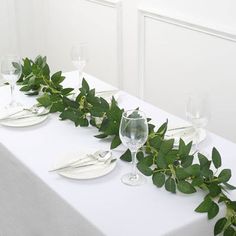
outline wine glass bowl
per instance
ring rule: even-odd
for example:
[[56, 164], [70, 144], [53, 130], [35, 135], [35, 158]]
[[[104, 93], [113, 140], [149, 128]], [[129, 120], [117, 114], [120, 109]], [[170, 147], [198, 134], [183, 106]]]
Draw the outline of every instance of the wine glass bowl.
[[[80, 87], [82, 82], [84, 69], [88, 62], [88, 47], [87, 43], [79, 43], [73, 46], [72, 45], [71, 52], [71, 59], [72, 63], [77, 70], [78, 70], [79, 76], [78, 84], [76, 90]], [[76, 92], [78, 92], [77, 90]]]
[[130, 151], [132, 156], [133, 171], [132, 172], [127, 174], [122, 177], [122, 182], [128, 185], [135, 186], [143, 184], [145, 181], [145, 179], [141, 174], [137, 173], [136, 162], [136, 154], [139, 148], [140, 148], [144, 145], [147, 140], [148, 134], [148, 126], [147, 119], [145, 115], [142, 111], [138, 110], [128, 110], [130, 111], [125, 111], [122, 115], [119, 132], [119, 135], [122, 142]]
[[190, 95], [189, 96], [187, 100], [186, 107], [186, 116], [188, 121], [192, 124], [196, 134], [196, 149], [198, 149], [199, 135], [200, 131], [207, 126], [208, 123], [210, 118], [210, 112], [209, 99], [208, 94], [204, 93], [197, 93], [197, 92]]
[[11, 91], [11, 101], [7, 108], [16, 107], [14, 106], [19, 106], [20, 104], [16, 102], [14, 98], [14, 94], [15, 86], [17, 81], [20, 77], [22, 72], [21, 62], [19, 57], [15, 55], [7, 55], [3, 57], [1, 61], [1, 73], [4, 80], [8, 83], [9, 83]]

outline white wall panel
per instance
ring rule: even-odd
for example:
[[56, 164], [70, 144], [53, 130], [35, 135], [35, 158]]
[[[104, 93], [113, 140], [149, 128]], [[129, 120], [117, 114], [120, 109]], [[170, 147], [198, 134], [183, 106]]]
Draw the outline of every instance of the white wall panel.
[[143, 40], [141, 41], [144, 45], [142, 49], [141, 58], [143, 58], [143, 81], [143, 90], [144, 98], [161, 108], [177, 115], [184, 117], [185, 104], [187, 93], [195, 91], [205, 91], [210, 94], [212, 115], [209, 126], [216, 133], [224, 135], [232, 139], [236, 140], [235, 126], [236, 112], [236, 95], [235, 93], [236, 83], [236, 47], [235, 36], [196, 26], [182, 23], [182, 25], [175, 24], [175, 19], [171, 22], [163, 22], [161, 18], [155, 18], [151, 13], [151, 17], [143, 17]]
[[85, 69], [85, 71], [114, 85], [118, 86], [118, 60], [119, 60], [117, 52], [118, 51], [117, 44], [118, 33], [117, 26], [117, 9], [115, 3], [106, 4], [106, 1], [97, 1], [71, 0], [69, 4], [67, 0], [61, 0], [59, 5], [57, 0], [49, 0], [48, 2], [47, 15], [46, 50], [50, 64], [53, 65], [52, 69], [67, 71], [74, 69], [71, 62], [70, 56], [70, 52], [72, 45], [78, 42], [87, 42], [89, 49], [89, 62]]
[[16, 25], [15, 8], [14, 0], [0, 0], [0, 36], [0, 58], [4, 55], [10, 52], [12, 53], [17, 51], [18, 45], [16, 29]]

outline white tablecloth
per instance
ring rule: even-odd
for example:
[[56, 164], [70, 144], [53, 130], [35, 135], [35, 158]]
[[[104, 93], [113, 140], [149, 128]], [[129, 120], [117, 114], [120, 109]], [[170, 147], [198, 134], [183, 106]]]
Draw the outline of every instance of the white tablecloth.
[[[130, 164], [119, 161], [116, 167], [109, 175], [92, 180], [77, 181], [64, 178], [48, 171], [53, 164], [65, 154], [78, 151], [85, 148], [109, 149], [109, 141], [101, 141], [93, 137], [98, 131], [92, 127], [87, 128], [75, 127], [71, 121], [60, 121], [57, 114], [53, 114], [43, 123], [32, 127], [18, 128], [0, 127], [0, 180], [0, 236], [7, 236], [89, 236], [97, 235], [118, 236], [141, 236], [145, 235], [154, 236], [160, 235], [171, 236], [182, 236], [213, 235], [213, 228], [215, 220], [208, 221], [206, 215], [193, 212], [197, 205], [202, 201], [203, 193], [189, 195], [179, 194], [172, 194], [163, 189], [157, 189], [149, 178], [147, 184], [139, 187], [130, 187], [121, 183], [120, 179], [122, 175], [130, 171]], [[126, 109], [140, 107], [157, 125], [162, 123], [168, 118], [171, 124], [179, 124], [180, 119], [134, 97], [124, 92], [120, 92], [118, 101], [120, 105]], [[236, 145], [233, 143], [209, 132], [207, 140], [200, 146], [208, 154], [215, 145], [222, 155], [223, 166], [232, 169], [233, 175], [231, 183], [236, 183], [235, 153]], [[92, 77], [87, 75], [86, 78], [91, 86], [102, 90], [111, 88], [110, 86]], [[9, 98], [7, 87], [0, 87], [0, 104], [7, 103]], [[76, 76], [75, 72], [66, 73], [68, 85], [74, 83]], [[18, 94], [22, 103], [34, 104], [34, 99]], [[112, 153], [118, 157], [125, 149], [121, 146]], [[232, 197], [236, 196], [233, 192]]]

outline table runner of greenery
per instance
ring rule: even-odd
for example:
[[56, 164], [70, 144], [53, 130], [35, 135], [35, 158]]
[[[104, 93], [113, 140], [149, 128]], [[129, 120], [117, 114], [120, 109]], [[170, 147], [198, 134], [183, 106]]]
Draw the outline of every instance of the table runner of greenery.
[[[231, 169], [222, 169], [222, 164], [221, 155], [215, 147], [212, 150], [212, 154], [210, 159], [199, 152], [197, 155], [191, 154], [192, 142], [186, 144], [181, 138], [178, 147], [174, 147], [174, 139], [165, 140], [165, 135], [168, 123], [167, 121], [158, 128], [148, 118], [149, 126], [149, 134], [148, 139], [145, 145], [139, 152], [137, 156], [138, 161], [137, 166], [140, 172], [147, 176], [151, 177], [154, 185], [159, 188], [164, 187], [168, 191], [175, 194], [177, 190], [186, 194], [192, 194], [198, 191], [205, 191], [205, 196], [202, 202], [196, 207], [195, 212], [207, 213], [208, 220], [216, 217], [219, 211], [219, 206], [223, 205], [226, 210], [225, 216], [217, 221], [214, 227], [214, 236], [221, 233], [225, 236], [236, 235], [236, 201], [231, 200], [228, 196], [228, 190], [234, 190], [236, 188], [227, 182], [231, 179]], [[39, 95], [37, 100], [40, 105], [49, 109], [50, 113], [59, 113], [60, 120], [71, 120], [76, 126], [87, 126], [91, 125], [97, 128], [99, 133], [95, 137], [99, 139], [109, 139], [111, 142], [110, 148], [113, 149], [120, 145], [121, 141], [119, 137], [119, 127], [123, 110], [118, 105], [113, 96], [110, 104], [101, 97], [96, 96], [95, 89], [91, 89], [84, 78], [82, 84], [76, 99], [72, 99], [71, 94], [74, 88], [64, 88], [61, 84], [65, 78], [60, 71], [51, 75], [49, 67], [46, 61], [46, 57], [39, 56], [34, 60], [24, 58], [22, 64], [22, 74], [18, 82], [21, 87], [21, 91], [28, 95]], [[128, 149], [119, 159], [130, 162], [131, 160], [131, 154]]]

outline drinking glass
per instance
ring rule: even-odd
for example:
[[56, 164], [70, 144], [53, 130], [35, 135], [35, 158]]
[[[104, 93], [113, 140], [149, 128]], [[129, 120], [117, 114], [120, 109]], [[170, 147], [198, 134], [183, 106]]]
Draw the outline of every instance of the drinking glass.
[[133, 186], [142, 185], [145, 181], [145, 179], [141, 174], [137, 173], [136, 162], [136, 156], [138, 149], [142, 147], [145, 143], [148, 137], [148, 126], [147, 119], [143, 111], [137, 110], [127, 110], [129, 111], [125, 111], [122, 115], [121, 122], [119, 130], [119, 135], [122, 142], [131, 152], [132, 158], [132, 162], [133, 168], [132, 172], [127, 174], [122, 177], [121, 181], [125, 184]]
[[11, 91], [11, 100], [9, 104], [6, 108], [10, 108], [21, 105], [15, 101], [14, 93], [15, 89], [16, 82], [19, 78], [22, 72], [21, 63], [20, 59], [18, 56], [14, 55], [7, 55], [3, 57], [1, 63], [1, 73], [5, 81], [9, 83]]
[[195, 131], [195, 136], [196, 138], [195, 142], [196, 150], [198, 153], [199, 136], [201, 129], [205, 128], [208, 123], [210, 117], [210, 113], [209, 100], [208, 95], [204, 93], [196, 93], [189, 95], [186, 106], [186, 115], [187, 119], [191, 122]]
[[76, 89], [77, 89], [76, 93], [77, 93], [79, 88], [81, 85], [83, 77], [84, 68], [86, 65], [88, 61], [88, 47], [87, 43], [78, 43], [78, 44], [73, 46], [71, 50], [71, 59], [73, 64], [78, 71], [79, 75], [79, 77], [78, 84]]

